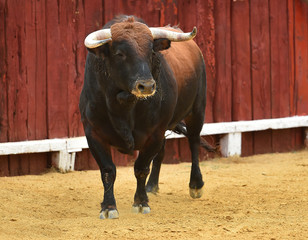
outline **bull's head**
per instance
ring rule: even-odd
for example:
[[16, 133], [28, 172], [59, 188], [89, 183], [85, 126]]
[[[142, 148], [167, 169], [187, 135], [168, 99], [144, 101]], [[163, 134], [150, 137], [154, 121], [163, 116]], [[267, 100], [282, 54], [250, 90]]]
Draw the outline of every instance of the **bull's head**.
[[170, 41], [186, 41], [192, 39], [196, 34], [196, 26], [191, 33], [187, 33], [165, 28], [150, 28], [146, 25], [142, 23], [133, 21], [126, 21], [112, 25], [110, 29], [104, 29], [93, 32], [87, 36], [84, 43], [88, 50], [96, 55], [96, 56], [104, 58], [106, 66], [108, 70], [108, 74], [115, 84], [118, 89], [118, 92], [128, 92], [135, 95], [138, 98], [145, 98], [154, 95], [156, 90], [156, 81], [153, 76], [153, 52], [164, 50], [170, 47]]

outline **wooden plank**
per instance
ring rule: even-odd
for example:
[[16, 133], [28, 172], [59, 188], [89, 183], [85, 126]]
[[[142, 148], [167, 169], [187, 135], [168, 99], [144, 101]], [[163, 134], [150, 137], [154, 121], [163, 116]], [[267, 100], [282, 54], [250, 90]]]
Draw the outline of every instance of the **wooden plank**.
[[76, 167], [74, 167], [76, 171], [79, 171], [86, 170], [90, 169], [88, 165], [89, 159], [88, 159], [91, 154], [88, 149], [87, 149], [80, 152], [76, 153], [75, 166]]
[[[182, 20], [187, 20], [187, 18], [181, 18], [179, 15], [181, 11], [181, 4], [183, 4], [186, 2], [179, 0], [178, 2], [171, 0], [165, 0], [167, 1], [162, 1], [160, 11], [160, 17], [159, 22], [160, 26], [165, 26], [169, 24], [172, 26], [179, 25], [180, 28], [185, 31], [186, 27], [189, 27], [189, 23], [185, 21]], [[194, 4], [194, 1], [191, 1], [190, 4]], [[186, 7], [191, 7], [187, 5], [186, 5]], [[186, 11], [190, 11], [187, 8]]]
[[190, 152], [188, 139], [186, 137], [184, 138], [179, 139], [178, 143], [179, 145], [179, 150], [180, 162], [191, 162], [191, 152]]
[[[25, 65], [26, 61], [25, 54], [25, 25], [24, 21], [25, 15], [25, 2], [21, 1], [7, 1], [7, 6], [8, 12], [6, 20], [7, 24], [6, 32], [7, 42], [8, 43], [6, 47], [7, 51], [8, 65], [7, 72], [8, 94], [8, 126], [9, 131], [8, 133], [9, 141], [18, 141], [27, 139], [27, 134], [28, 130], [27, 125], [27, 117], [28, 107], [27, 102], [28, 100], [27, 91], [26, 70]], [[10, 167], [10, 175], [19, 175], [19, 173], [28, 173], [29, 160], [29, 156], [25, 156], [21, 164], [21, 158], [16, 156], [11, 156], [9, 165]]]
[[[143, 3], [144, 3], [138, 12], [138, 16], [139, 16], [151, 27], [159, 27], [160, 25], [161, 6], [162, 2], [159, 0], [154, 0], [152, 1], [139, 1]], [[147, 8], [147, 11], [144, 11], [145, 7]], [[144, 5], [145, 4], [147, 5]]]
[[271, 129], [284, 129], [291, 128], [304, 127], [308, 126], [308, 116], [294, 116], [292, 117], [272, 119], [266, 119], [246, 121], [227, 122], [219, 123], [210, 123], [204, 124], [201, 133], [202, 137], [204, 135], [223, 134], [237, 132], [244, 132], [261, 131]]
[[84, 1], [84, 9], [85, 21], [84, 19], [85, 25], [85, 31], [86, 35], [101, 28], [102, 28], [104, 19], [106, 17], [105, 13], [110, 11], [110, 15], [112, 13], [112, 9], [105, 10], [107, 11], [105, 12], [103, 10], [103, 4], [107, 1], [98, 0], [94, 0], [92, 1]]
[[[46, 76], [47, 70], [47, 55], [46, 22], [46, 2], [42, 1], [35, 1], [35, 17], [34, 21], [35, 25], [35, 32], [36, 46], [35, 50], [36, 56], [35, 63], [36, 67], [35, 76], [35, 102], [34, 104], [36, 109], [35, 114], [35, 139], [47, 139], [47, 94], [46, 90], [47, 82]], [[39, 174], [46, 170], [48, 163], [48, 153], [42, 153], [40, 154], [32, 154], [30, 162], [30, 174]]]
[[[294, 1], [292, 0], [288, 0], [287, 3], [288, 26], [288, 44], [289, 42], [288, 51], [288, 63], [289, 83], [290, 105], [290, 115], [292, 116], [296, 115], [296, 90], [295, 85], [296, 87], [295, 78], [295, 65], [294, 58], [295, 60], [294, 45]], [[290, 133], [291, 142], [290, 143], [292, 147], [292, 149], [296, 149], [300, 146], [302, 141], [300, 137], [301, 129], [293, 129]]]
[[56, 151], [65, 150], [67, 147], [66, 143], [66, 139], [46, 139], [44, 140], [38, 140], [28, 141], [14, 142], [0, 143], [0, 155], [12, 155], [17, 154], [34, 153], [38, 153]]
[[288, 41], [289, 45], [288, 49], [289, 61], [288, 60], [289, 65], [288, 69], [290, 86], [289, 85], [290, 91], [290, 115], [292, 116], [296, 115], [296, 93], [295, 84], [296, 86], [295, 79], [295, 64], [294, 60], [295, 56], [294, 49], [294, 24], [295, 26], [294, 17], [294, 0], [288, 0], [288, 7], [287, 5], [288, 13], [287, 11], [288, 17]]
[[213, 118], [214, 122], [220, 122], [231, 121], [232, 119], [231, 111], [232, 107], [232, 97], [231, 93], [232, 89], [231, 68], [231, 27], [230, 23], [231, 15], [230, 17], [231, 6], [230, 1], [221, 0], [217, 0], [214, 5], [215, 25], [215, 29], [216, 31], [215, 36], [216, 64], [215, 62], [216, 70], [216, 75], [215, 92], [213, 108]]
[[46, 77], [47, 71], [47, 43], [46, 34], [47, 36], [46, 29], [46, 3], [43, 1], [36, 1], [35, 9], [36, 23], [35, 21], [36, 27], [36, 73], [35, 77], [36, 81], [36, 90], [35, 88], [36, 96], [36, 109], [35, 116], [36, 122], [35, 139], [47, 139], [47, 91], [46, 93], [47, 81]]
[[8, 122], [7, 115], [8, 114], [7, 105], [8, 98], [7, 91], [7, 69], [6, 48], [6, 23], [7, 25], [6, 19], [6, 15], [7, 13], [5, 9], [5, 1], [1, 0], [0, 3], [0, 88], [1, 92], [0, 97], [0, 133], [1, 131], [0, 138], [0, 142], [4, 142], [8, 140]]
[[271, 97], [270, 66], [270, 46], [269, 23], [269, 17], [268, 0], [261, 0], [259, 1], [251, 1], [250, 9], [250, 13], [251, 19], [250, 18], [251, 46], [251, 63], [252, 93], [252, 109], [253, 119], [264, 119], [271, 118]]
[[272, 136], [272, 131], [270, 130], [265, 130], [267, 131], [256, 132], [252, 133], [254, 134], [254, 138], [253, 145], [254, 151], [248, 155], [257, 154], [261, 154], [268, 153], [272, 152], [272, 140], [271, 142]]
[[[79, 8], [83, 14], [83, 8], [79, 5], [79, 1], [76, 0], [66, 3], [66, 7], [67, 17], [69, 20], [67, 23], [67, 28], [66, 41], [67, 47], [70, 51], [67, 57], [68, 69], [68, 76], [70, 76], [67, 81], [69, 90], [68, 93], [68, 100], [70, 103], [67, 110], [68, 112], [68, 136], [71, 137], [78, 136], [81, 124], [79, 110], [78, 106], [80, 93], [81, 91], [83, 79], [79, 71], [78, 64], [78, 55], [77, 51], [78, 43], [83, 42], [85, 36], [84, 27], [81, 23], [79, 27]], [[86, 48], [83, 45], [84, 53]], [[83, 70], [82, 73], [83, 76]]]
[[[250, 6], [250, 12], [251, 54], [251, 64], [252, 92], [252, 111], [253, 119], [264, 119], [271, 118], [271, 92], [270, 63], [270, 42], [269, 19], [269, 4], [268, 0], [261, 0], [259, 1], [251, 1]], [[264, 151], [269, 152], [272, 146], [271, 141], [273, 136], [268, 132], [254, 132], [253, 135], [254, 148], [256, 153], [261, 153], [264, 145]]]
[[244, 120], [248, 120], [252, 119], [251, 98], [251, 91], [250, 54], [250, 37], [249, 14], [249, 4], [248, 0], [243, 1], [232, 1], [232, 11], [231, 15], [232, 27], [231, 25], [232, 32], [231, 36], [232, 46], [232, 90], [233, 88], [232, 97], [232, 120], [235, 121]]
[[308, 115], [308, 55], [308, 49], [307, 45], [308, 41], [308, 5], [303, 1], [295, 0], [295, 24], [294, 28], [295, 34], [294, 38], [295, 40], [295, 77], [297, 94], [296, 103], [296, 107], [297, 109], [296, 114], [301, 115]]
[[[36, 102], [38, 101], [36, 98], [36, 73], [37, 67], [43, 67], [44, 69], [45, 62], [43, 61], [39, 63], [39, 66], [37, 66], [36, 55], [37, 50], [36, 47], [36, 20], [35, 1], [25, 1], [25, 7], [24, 30], [25, 34], [24, 43], [25, 53], [23, 58], [28, 60], [25, 63], [25, 69], [26, 73], [25, 75], [25, 79], [27, 83], [27, 102], [24, 104], [27, 104], [27, 135], [26, 139], [36, 139]], [[39, 159], [36, 159], [36, 155], [21, 155], [20, 158], [21, 170], [20, 175], [25, 174], [32, 174], [36, 173], [36, 163], [40, 163]], [[27, 158], [29, 161], [23, 161], [23, 158]]]
[[36, 45], [37, 44], [36, 39], [36, 18], [35, 1], [26, 1], [25, 4], [25, 16], [24, 20], [25, 24], [25, 37], [24, 41], [25, 49], [25, 56], [22, 56], [27, 59], [25, 66], [26, 71], [27, 93], [27, 98], [28, 96], [27, 102], [28, 106], [27, 115], [27, 127], [28, 133], [26, 139], [32, 140], [36, 138], [36, 82], [36, 78], [37, 64], [39, 64], [38, 68], [39, 67], [44, 67], [45, 61], [39, 63], [37, 62], [36, 53], [37, 52]]
[[[5, 8], [5, 1], [1, 0], [0, 3], [0, 93], [1, 91], [0, 98], [0, 142], [4, 142], [8, 141], [8, 124], [7, 113], [8, 115], [7, 106], [8, 97], [7, 94], [7, 84], [6, 77], [7, 73], [6, 44], [6, 31], [5, 33], [6, 25], [6, 16], [7, 12]], [[0, 156], [0, 176], [9, 176], [9, 160], [7, 156]]]
[[207, 92], [207, 101], [205, 118], [205, 122], [213, 122], [213, 106], [214, 102], [216, 70], [215, 65], [215, 33], [214, 10], [214, 0], [197, 0], [196, 6], [197, 12], [197, 26], [198, 32], [196, 37], [196, 41], [201, 50], [203, 54], [206, 67]]
[[[27, 1], [25, 4], [25, 54], [24, 58], [26, 58], [25, 65], [26, 70], [27, 90], [28, 101], [27, 124], [28, 130], [27, 139], [31, 140], [36, 139], [43, 139], [47, 138], [47, 122], [46, 117], [47, 113], [46, 104], [46, 54], [45, 21], [45, 2]], [[47, 154], [33, 154], [27, 156], [29, 159], [29, 174], [37, 174], [45, 170], [47, 166]]]
[[48, 125], [48, 137], [51, 138], [68, 136], [68, 115], [67, 111], [68, 105], [68, 98], [67, 93], [68, 89], [67, 82], [68, 77], [67, 70], [67, 61], [66, 57], [70, 50], [71, 49], [67, 49], [66, 36], [66, 29], [67, 22], [64, 1], [59, 2], [59, 4], [55, 1], [46, 1], [46, 9], [53, 9], [46, 12], [47, 48], [47, 99], [48, 119], [47, 117]]
[[282, 130], [278, 130], [272, 131], [273, 137], [272, 145], [273, 149], [273, 152], [289, 152], [293, 150], [294, 150], [295, 146], [294, 145], [295, 140], [294, 139], [295, 135], [294, 134], [294, 129], [284, 129]]
[[246, 132], [242, 133], [242, 152], [241, 156], [243, 156], [243, 157], [252, 155], [254, 152], [254, 143], [253, 138], [254, 140], [254, 134], [256, 133], [250, 132]]
[[[272, 105], [272, 117], [276, 118], [279, 117], [285, 117], [290, 115], [290, 90], [289, 67], [289, 41], [288, 23], [287, 6], [288, 8], [287, 0], [281, 1], [270, 1], [270, 24], [271, 46], [271, 73]], [[280, 152], [286, 150], [286, 145], [291, 145], [293, 141], [292, 130], [286, 130], [282, 131], [273, 131], [272, 138], [273, 152]], [[288, 144], [286, 142], [288, 140]]]
[[68, 86], [70, 90], [68, 93], [68, 98], [70, 103], [68, 108], [69, 128], [69, 136], [71, 137], [84, 135], [80, 114], [78, 106], [79, 102], [79, 97], [82, 89], [84, 76], [84, 70], [86, 55], [87, 51], [84, 45], [84, 39], [86, 35], [85, 30], [85, 14], [82, 2], [78, 0], [73, 0], [70, 13], [71, 15], [71, 31], [70, 29], [72, 54], [69, 60], [69, 76], [71, 76], [68, 81]]
[[169, 164], [179, 163], [180, 162], [179, 147], [178, 139], [169, 139], [166, 141], [165, 150], [165, 154], [163, 162]]
[[[250, 42], [249, 9], [249, 0], [242, 1], [233, 1], [231, 7], [231, 20], [232, 24], [231, 27], [232, 67], [232, 121], [244, 120], [248, 120], [252, 119], [252, 110], [251, 87], [251, 76], [250, 67], [251, 69], [250, 60], [251, 57], [250, 52]], [[250, 135], [246, 135], [245, 141], [253, 141]], [[245, 150], [248, 155], [253, 154], [247, 152], [249, 148]]]
[[10, 175], [9, 172], [9, 165], [8, 156], [0, 156], [0, 177], [8, 176]]
[[[292, 63], [294, 63], [294, 71], [292, 76], [294, 76], [294, 88], [293, 103], [294, 107], [292, 113], [300, 115], [307, 115], [308, 113], [308, 61], [308, 4], [303, 1], [297, 1], [299, 0], [293, 2], [293, 17], [290, 8], [289, 11], [290, 14], [289, 19], [294, 20], [293, 28], [289, 29], [289, 31], [293, 31], [294, 34], [292, 40], [293, 40], [294, 48]], [[294, 149], [296, 149], [304, 147], [302, 140], [305, 136], [304, 131], [299, 129], [295, 129]]]
[[288, 68], [289, 70], [289, 50], [288, 35], [289, 37], [288, 29], [287, 0], [283, 0], [281, 1], [270, 1], [270, 27], [271, 49], [271, 77], [272, 99], [272, 117], [275, 118], [282, 117], [286, 117], [290, 115], [290, 106], [289, 87], [290, 85]]
[[[129, 15], [133, 15], [142, 19], [150, 26], [163, 26], [163, 23], [160, 23], [160, 15], [164, 14], [165, 8], [164, 4], [160, 0], [148, 1], [137, 0], [137, 1], [106, 0], [104, 0], [103, 6], [104, 18], [104, 23], [106, 23], [117, 15], [122, 14]], [[166, 2], [170, 2], [169, 0]]]

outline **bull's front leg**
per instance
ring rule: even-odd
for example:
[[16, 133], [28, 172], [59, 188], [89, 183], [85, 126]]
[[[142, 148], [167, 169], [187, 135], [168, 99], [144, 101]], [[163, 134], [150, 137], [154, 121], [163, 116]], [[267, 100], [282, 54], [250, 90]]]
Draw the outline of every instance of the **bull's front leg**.
[[139, 155], [135, 163], [134, 168], [135, 176], [137, 181], [137, 185], [136, 192], [134, 197], [133, 212], [136, 213], [148, 213], [150, 212], [150, 208], [148, 204], [149, 201], [148, 198], [145, 185], [147, 176], [148, 176], [149, 172], [149, 167], [152, 160], [158, 153], [162, 147], [164, 141], [164, 137], [159, 138], [153, 139], [153, 137], [148, 141], [145, 147], [141, 150], [140, 149]]
[[100, 219], [114, 219], [119, 217], [119, 214], [116, 205], [114, 194], [114, 184], [116, 177], [116, 168], [112, 161], [111, 153], [110, 151], [110, 147], [103, 145], [92, 137], [88, 135], [87, 137], [89, 148], [96, 161], [99, 166], [102, 180], [104, 188], [104, 196], [103, 201], [101, 205]]

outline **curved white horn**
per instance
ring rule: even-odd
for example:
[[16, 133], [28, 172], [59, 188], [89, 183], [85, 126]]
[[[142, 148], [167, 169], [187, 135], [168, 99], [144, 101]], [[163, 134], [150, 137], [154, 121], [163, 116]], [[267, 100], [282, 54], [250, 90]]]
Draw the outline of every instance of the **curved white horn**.
[[88, 48], [96, 48], [109, 42], [112, 41], [111, 34], [111, 33], [110, 29], [103, 29], [91, 33], [85, 38], [84, 45]]
[[197, 32], [197, 28], [195, 26], [192, 31], [192, 32], [187, 33], [179, 32], [174, 31], [162, 28], [150, 28], [151, 32], [154, 39], [163, 38], [170, 39], [168, 40], [177, 42], [182, 41], [187, 41], [192, 39], [196, 36]]

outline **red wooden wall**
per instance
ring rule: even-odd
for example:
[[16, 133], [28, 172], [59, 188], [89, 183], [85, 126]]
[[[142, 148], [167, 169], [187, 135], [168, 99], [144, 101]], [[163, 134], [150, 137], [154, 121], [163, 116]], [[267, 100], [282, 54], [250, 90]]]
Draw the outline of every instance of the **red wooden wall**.
[[[207, 70], [208, 92], [207, 99], [206, 122], [218, 122], [282, 117], [308, 114], [308, 5], [302, 0], [150, 0], [70, 0], [63, 1], [30, 0], [0, 0], [0, 142], [79, 136], [83, 134], [78, 108], [79, 95], [82, 87], [86, 51], [83, 42], [86, 35], [100, 28], [117, 13], [133, 14], [143, 18], [150, 26], [179, 25], [183, 30], [189, 31], [196, 25], [199, 31], [196, 40], [204, 54]], [[245, 133], [243, 137], [243, 154], [248, 155], [266, 152], [289, 151], [303, 146], [303, 129], [289, 129], [285, 130]], [[40, 173], [50, 165], [50, 155], [42, 154], [7, 156], [0, 156], [0, 176]], [[186, 139], [168, 140], [165, 161], [170, 163], [189, 160], [189, 152]], [[96, 168], [96, 164], [87, 150], [77, 154], [76, 169]], [[117, 165], [130, 164], [134, 158], [113, 152]], [[217, 143], [219, 136], [207, 137], [213, 144]], [[200, 158], [205, 158], [208, 154], [203, 150]]]

